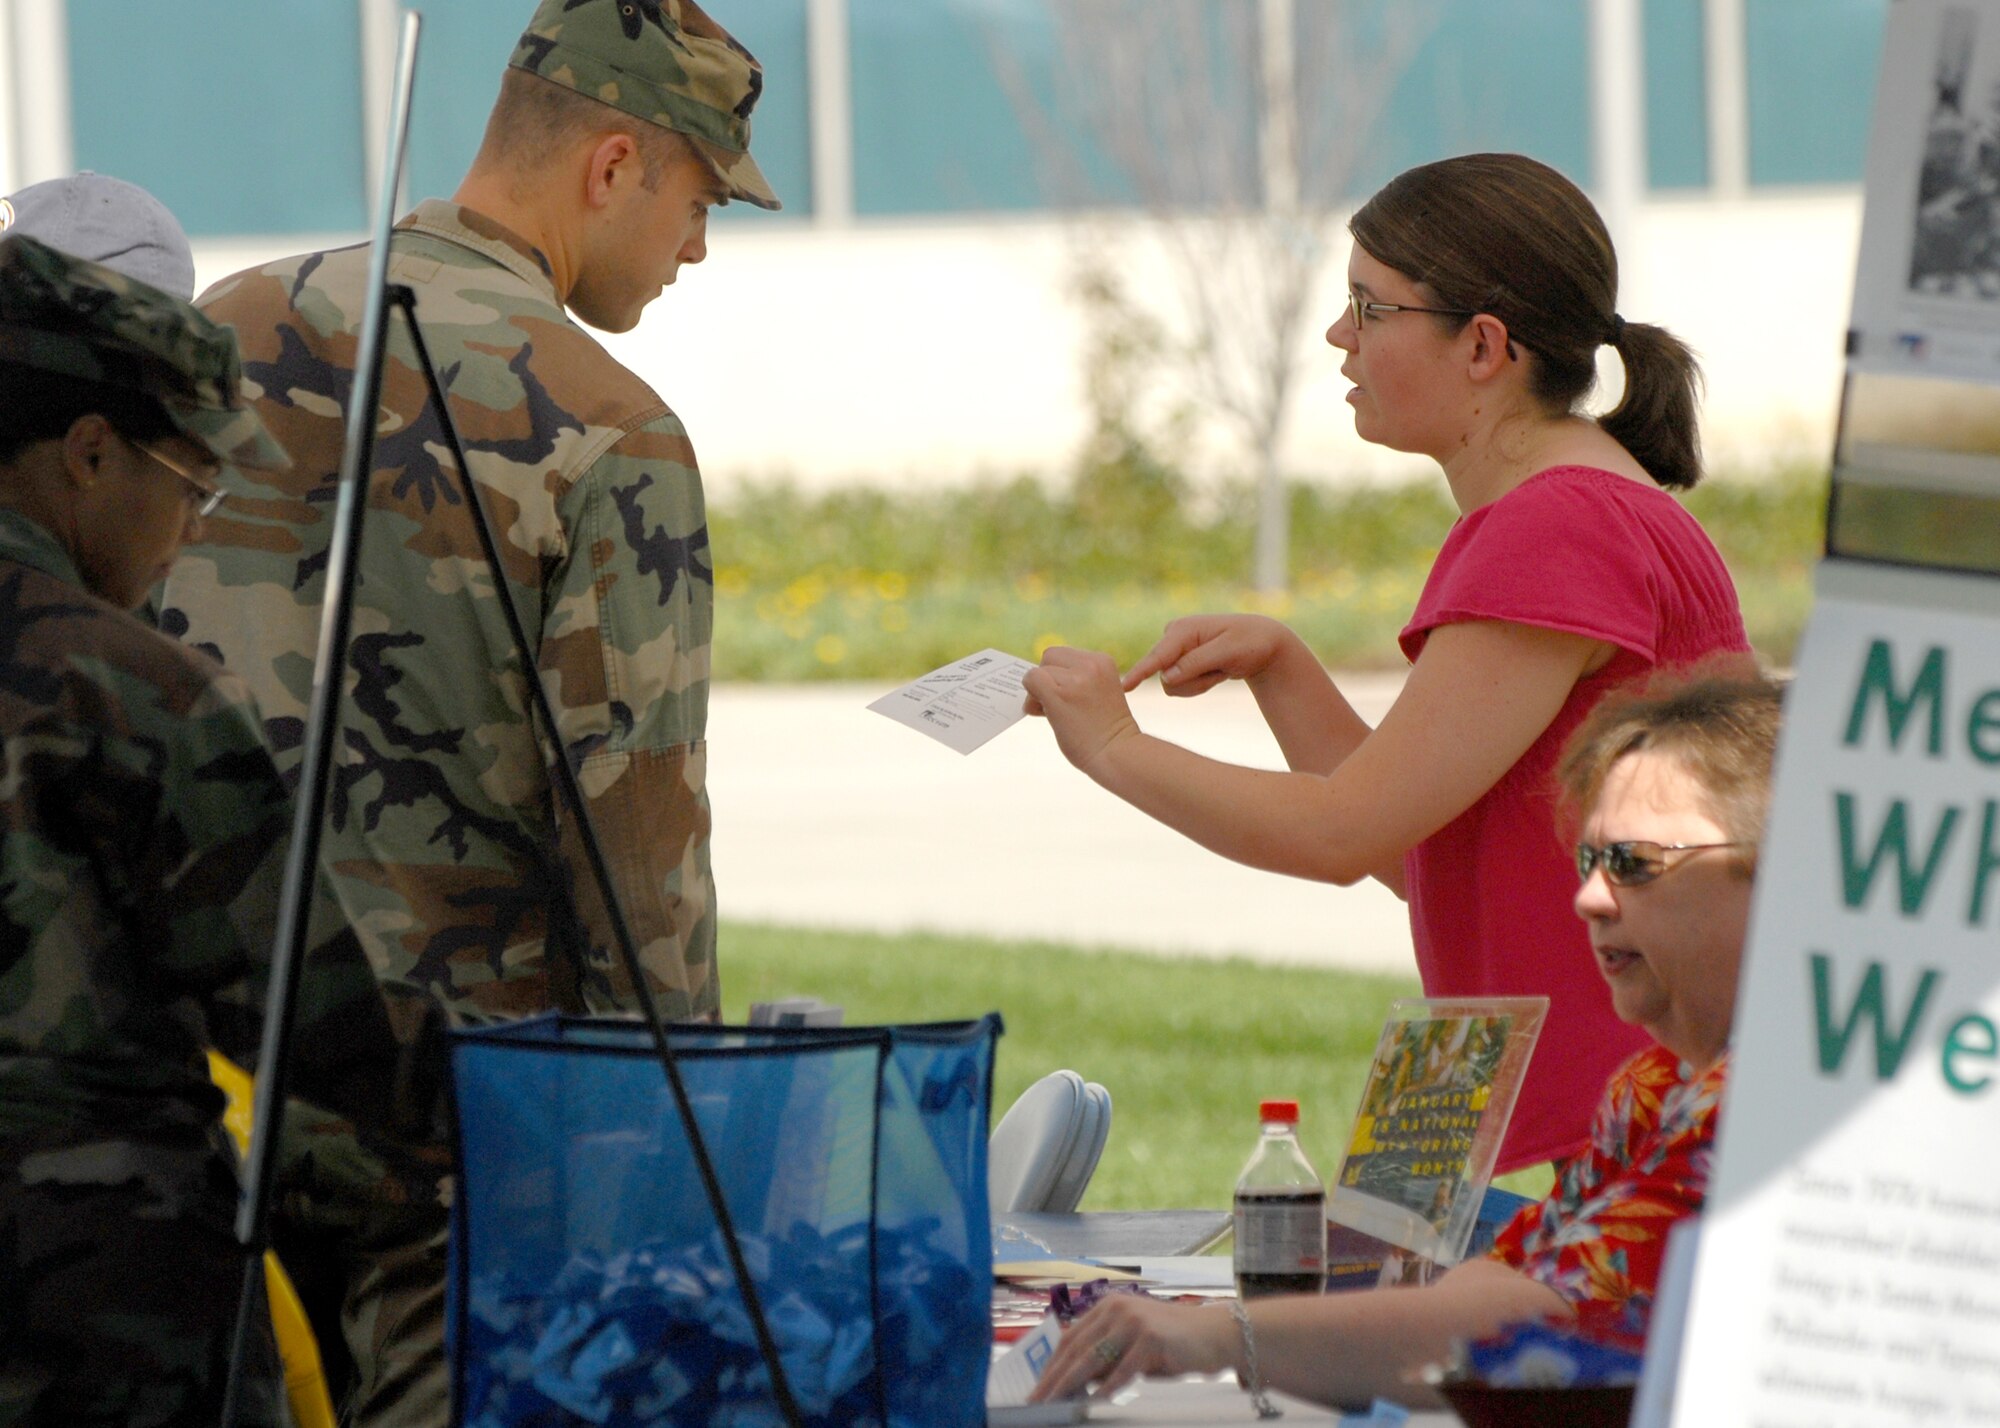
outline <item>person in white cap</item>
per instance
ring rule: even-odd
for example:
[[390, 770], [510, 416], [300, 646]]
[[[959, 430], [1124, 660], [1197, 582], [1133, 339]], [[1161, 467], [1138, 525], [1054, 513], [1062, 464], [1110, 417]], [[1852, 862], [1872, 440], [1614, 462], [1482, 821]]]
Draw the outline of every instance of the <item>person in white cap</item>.
[[141, 186], [85, 170], [71, 176], [32, 184], [0, 200], [0, 233], [28, 235], [64, 253], [104, 265], [186, 302], [194, 294], [195, 270], [190, 245], [183, 228], [165, 204]]

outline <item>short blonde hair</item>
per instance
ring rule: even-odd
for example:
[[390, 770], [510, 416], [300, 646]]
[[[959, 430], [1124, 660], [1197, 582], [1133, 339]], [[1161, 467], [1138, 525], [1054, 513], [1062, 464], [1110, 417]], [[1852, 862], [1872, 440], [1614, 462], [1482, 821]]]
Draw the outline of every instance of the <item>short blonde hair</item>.
[[[1672, 756], [1700, 785], [1709, 813], [1733, 841], [1758, 846], [1763, 838], [1782, 712], [1783, 684], [1750, 668], [1746, 656], [1733, 656], [1685, 670], [1665, 672], [1644, 685], [1609, 694], [1580, 725], [1566, 747], [1557, 771], [1567, 828], [1574, 834], [1595, 804], [1614, 764], [1642, 748]], [[1745, 858], [1746, 866], [1754, 865], [1754, 852]]]
[[643, 166], [643, 187], [655, 192], [669, 167], [683, 156], [701, 160], [700, 152], [684, 134], [636, 117], [525, 70], [509, 68], [503, 76], [500, 93], [489, 116], [477, 162], [526, 174], [558, 160], [565, 152], [603, 134], [624, 133], [636, 141]]

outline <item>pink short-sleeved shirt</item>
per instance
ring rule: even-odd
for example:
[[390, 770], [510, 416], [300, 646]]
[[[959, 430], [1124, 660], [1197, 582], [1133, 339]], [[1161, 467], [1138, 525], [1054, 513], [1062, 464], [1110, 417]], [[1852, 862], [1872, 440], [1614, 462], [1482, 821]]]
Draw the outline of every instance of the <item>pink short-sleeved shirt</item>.
[[1690, 664], [1717, 653], [1749, 650], [1735, 590], [1723, 561], [1696, 521], [1667, 492], [1601, 469], [1552, 467], [1458, 521], [1447, 537], [1400, 643], [1414, 663], [1432, 629], [1466, 621], [1503, 621], [1563, 631], [1607, 642], [1617, 651], [1602, 669], [1578, 682], [1551, 724], [1501, 780], [1466, 811], [1406, 854], [1405, 871], [1416, 956], [1427, 995], [1547, 995], [1552, 1003], [1499, 1160], [1503, 1170], [1569, 1155], [1584, 1146], [1598, 1094], [1616, 1069], [1651, 1042], [1644, 1032], [1618, 1021], [1572, 903], [1577, 886], [1573, 858], [1557, 826], [1554, 767], [1570, 734], [1605, 693], [1658, 667]]

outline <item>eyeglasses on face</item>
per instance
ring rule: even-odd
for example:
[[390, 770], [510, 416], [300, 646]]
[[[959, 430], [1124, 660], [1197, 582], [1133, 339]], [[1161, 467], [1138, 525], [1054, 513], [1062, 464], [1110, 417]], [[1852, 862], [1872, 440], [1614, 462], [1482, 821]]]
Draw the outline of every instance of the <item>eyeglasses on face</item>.
[[208, 518], [223, 502], [227, 494], [209, 483], [215, 478], [212, 467], [207, 473], [209, 480], [201, 479], [188, 467], [167, 455], [151, 443], [128, 439], [130, 445], [180, 478], [192, 490], [187, 499], [201, 518]]
[[1751, 846], [1740, 841], [1689, 845], [1666, 845], [1644, 840], [1626, 840], [1598, 846], [1579, 843], [1574, 851], [1579, 879], [1587, 882], [1594, 870], [1601, 868], [1610, 884], [1620, 887], [1633, 887], [1652, 882], [1682, 860], [1667, 855], [1717, 849]]
[[1478, 314], [1472, 310], [1450, 309], [1379, 302], [1365, 299], [1350, 289], [1349, 294], [1349, 306], [1351, 319], [1357, 330], [1361, 328], [1364, 318], [1403, 312], [1471, 317]]

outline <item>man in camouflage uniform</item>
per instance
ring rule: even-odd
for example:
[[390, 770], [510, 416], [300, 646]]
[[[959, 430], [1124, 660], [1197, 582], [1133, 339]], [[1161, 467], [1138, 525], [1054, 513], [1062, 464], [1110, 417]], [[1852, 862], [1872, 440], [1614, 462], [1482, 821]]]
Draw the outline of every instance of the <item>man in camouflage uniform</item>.
[[[244, 1260], [231, 1228], [239, 1192], [217, 1137], [222, 1098], [206, 1076], [204, 1045], [255, 1046], [270, 925], [258, 872], [285, 835], [290, 806], [243, 685], [130, 615], [211, 507], [222, 462], [279, 470], [286, 458], [242, 399], [234, 339], [183, 301], [21, 235], [0, 240], [0, 768], [0, 1167], [0, 1425], [216, 1424]], [[262, 1422], [277, 1410], [269, 1394], [251, 1394]]]
[[[425, 201], [395, 229], [389, 279], [407, 285], [502, 548], [504, 571], [581, 781], [656, 1001], [669, 1018], [711, 1018], [718, 1008], [705, 749], [713, 585], [702, 491], [688, 435], [666, 404], [570, 319], [627, 331], [682, 265], [704, 258], [707, 209], [731, 198], [779, 206], [748, 152], [749, 118], [763, 79], [757, 63], [691, 0], [542, 0], [513, 56], [479, 154], [452, 202]], [[567, 810], [558, 807], [512, 643], [401, 319], [392, 319], [324, 870], [414, 1044], [435, 1006], [461, 1025], [545, 1010], [629, 1011], [635, 1003]], [[256, 690], [281, 767], [294, 765], [306, 710], [342, 438], [369, 254], [356, 248], [302, 256], [228, 278], [203, 297], [203, 308], [239, 331], [259, 411], [298, 463], [289, 475], [267, 476], [173, 570], [162, 626], [217, 654]], [[443, 1409], [441, 1213], [422, 1243], [349, 1256], [345, 1335], [357, 1359], [356, 1417], [362, 1424], [436, 1422]]]

